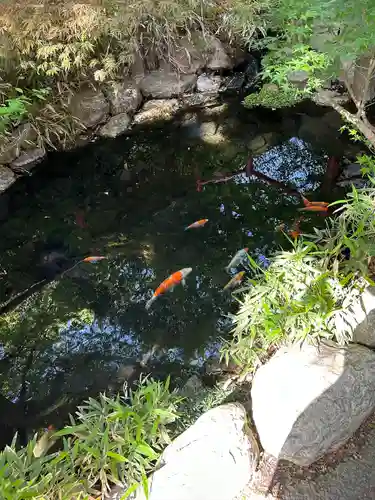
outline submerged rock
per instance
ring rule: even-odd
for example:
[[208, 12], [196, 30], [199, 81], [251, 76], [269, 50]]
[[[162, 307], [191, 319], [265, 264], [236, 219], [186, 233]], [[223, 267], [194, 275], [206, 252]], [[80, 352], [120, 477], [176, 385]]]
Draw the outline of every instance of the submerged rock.
[[358, 163], [350, 163], [344, 167], [340, 177], [348, 179], [362, 176], [361, 171], [362, 166]]
[[375, 408], [375, 353], [362, 346], [352, 345], [345, 347], [323, 344], [318, 347], [306, 345], [301, 348], [295, 347], [283, 348], [267, 363], [256, 372], [251, 389], [253, 417], [264, 450], [278, 459], [288, 460], [302, 466], [308, 466], [329, 451], [337, 448], [346, 442]]
[[103, 137], [114, 138], [120, 135], [130, 128], [132, 119], [130, 117], [127, 113], [121, 113], [117, 115], [112, 117], [105, 125], [101, 127], [99, 131], [99, 135]]
[[186, 382], [181, 390], [181, 395], [188, 398], [194, 396], [203, 389], [203, 384], [201, 379], [196, 375], [192, 375]]
[[218, 92], [222, 83], [222, 79], [218, 76], [209, 75], [205, 74], [203, 74], [198, 77], [197, 82], [197, 90], [198, 92], [207, 93], [214, 93]]
[[271, 145], [274, 144], [275, 140], [275, 136], [272, 132], [268, 132], [257, 136], [251, 140], [248, 146], [250, 150], [253, 154], [259, 155], [268, 150]]
[[24, 173], [28, 173], [39, 163], [45, 158], [46, 152], [44, 148], [36, 148], [24, 152], [16, 159], [11, 163], [12, 170], [20, 174]]
[[174, 114], [179, 108], [179, 104], [177, 99], [161, 99], [157, 100], [151, 100], [145, 103], [145, 104], [139, 113], [136, 114], [134, 118], [134, 123], [137, 124], [151, 123], [157, 121], [164, 120], [168, 120], [172, 118]]
[[[251, 480], [258, 460], [259, 452], [256, 442], [250, 430], [246, 428], [246, 411], [241, 404], [229, 403], [210, 410], [204, 414], [189, 428], [172, 442], [163, 453], [161, 459], [161, 467], [149, 478], [149, 500], [233, 500]], [[136, 494], [136, 500], [144, 500], [145, 496], [141, 487]]]
[[14, 183], [16, 179], [16, 177], [12, 170], [7, 167], [0, 165], [0, 194], [4, 191]]
[[140, 81], [140, 87], [143, 95], [147, 97], [160, 98], [169, 98], [178, 96], [185, 92], [193, 90], [196, 84], [197, 78], [196, 74], [178, 74], [172, 71], [168, 71], [167, 69], [161, 69], [150, 72]]
[[99, 124], [105, 122], [109, 113], [109, 104], [106, 100], [102, 91], [89, 88], [80, 91], [71, 98], [69, 105], [69, 109], [72, 115], [78, 119], [85, 127], [90, 128], [94, 127]]
[[142, 95], [136, 83], [130, 80], [123, 82], [113, 82], [105, 90], [110, 106], [110, 111], [113, 116], [122, 113], [126, 113], [132, 116], [137, 111], [142, 102]]

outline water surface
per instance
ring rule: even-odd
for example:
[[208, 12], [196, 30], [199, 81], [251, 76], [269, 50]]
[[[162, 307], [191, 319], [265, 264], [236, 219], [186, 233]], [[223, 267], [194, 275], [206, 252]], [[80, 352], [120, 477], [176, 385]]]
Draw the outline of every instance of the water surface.
[[[345, 154], [347, 142], [334, 142], [334, 152], [320, 142], [308, 141], [298, 135], [303, 115], [299, 109], [283, 112], [247, 112], [236, 102], [219, 108], [181, 115], [178, 122], [145, 126], [130, 136], [92, 144], [74, 152], [53, 154], [38, 173], [16, 185], [10, 194], [10, 215], [0, 228], [0, 302], [4, 303], [34, 285], [33, 294], [27, 293], [3, 314], [0, 324], [0, 391], [0, 426], [9, 425], [9, 410], [15, 416], [9, 428], [31, 428], [64, 418], [86, 395], [95, 395], [101, 390], [114, 390], [131, 374], [138, 374], [139, 360], [153, 348], [153, 356], [148, 362], [149, 369], [157, 376], [179, 376], [217, 350], [220, 337], [227, 337], [231, 319], [227, 315], [236, 310], [236, 301], [221, 290], [230, 278], [223, 269], [238, 249], [248, 246], [250, 255], [261, 261], [276, 249], [289, 244], [276, 228], [283, 222], [291, 226], [298, 215], [299, 200], [279, 187], [240, 173], [227, 183], [207, 185], [200, 193], [196, 189], [196, 178], [207, 179], [242, 170], [248, 160], [251, 141], [267, 132], [272, 146], [254, 158], [255, 169], [318, 200], [329, 155]], [[183, 267], [194, 268], [185, 285], [157, 300], [147, 314], [144, 307], [157, 285], [171, 273]], [[106, 255], [107, 260], [92, 264], [74, 264], [87, 255]], [[209, 218], [209, 223], [204, 228], [184, 232], [184, 227], [201, 218]], [[322, 223], [322, 218], [314, 214], [304, 222], [303, 230]], [[318, 118], [323, 112], [317, 108], [313, 110]], [[132, 172], [130, 180], [123, 166]]]

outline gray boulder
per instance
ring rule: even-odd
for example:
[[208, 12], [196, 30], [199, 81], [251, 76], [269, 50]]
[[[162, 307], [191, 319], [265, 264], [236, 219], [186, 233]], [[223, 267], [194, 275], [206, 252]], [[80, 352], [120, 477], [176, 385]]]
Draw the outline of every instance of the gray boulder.
[[134, 124], [141, 124], [152, 123], [156, 121], [167, 120], [172, 118], [174, 114], [179, 108], [179, 104], [177, 99], [159, 99], [157, 100], [151, 100], [145, 103], [145, 104], [139, 113], [136, 114], [134, 118]]
[[218, 76], [209, 75], [205, 74], [203, 74], [198, 77], [197, 82], [197, 90], [198, 92], [207, 93], [217, 93], [219, 90], [222, 83], [222, 79]]
[[16, 159], [10, 165], [13, 171], [20, 174], [24, 173], [28, 174], [31, 170], [45, 158], [46, 152], [44, 148], [36, 148], [25, 151]]
[[212, 71], [218, 71], [227, 69], [233, 69], [235, 62], [235, 60], [231, 58], [223, 44], [219, 39], [213, 36], [206, 36], [207, 44], [207, 50], [209, 54], [207, 63], [206, 67]]
[[195, 88], [197, 76], [193, 74], [178, 74], [172, 71], [168, 71], [167, 69], [161, 69], [159, 70], [151, 71], [140, 81], [140, 88], [144, 96], [163, 99], [164, 98], [169, 98], [178, 96]]
[[37, 138], [37, 134], [31, 124], [27, 122], [19, 126], [11, 133], [9, 137], [4, 137], [0, 139], [0, 164], [5, 164], [10, 163], [14, 160], [19, 156], [21, 152], [21, 148], [26, 149], [31, 147], [35, 147], [34, 144]]
[[[229, 403], [210, 410], [204, 414], [189, 428], [169, 445], [163, 453], [161, 459], [161, 466], [151, 477], [149, 481], [149, 500], [233, 500], [251, 480], [257, 464], [259, 452], [256, 442], [249, 429], [246, 428], [246, 412], [241, 404]], [[139, 489], [136, 496], [137, 500], [145, 500], [143, 489]]]
[[358, 163], [350, 163], [344, 167], [341, 176], [342, 178], [349, 179], [353, 178], [360, 177], [362, 176], [361, 171], [362, 166]]
[[362, 346], [354, 345], [340, 348], [335, 345], [321, 344], [319, 349], [313, 346], [293, 347], [283, 348], [267, 363], [256, 372], [251, 389], [253, 416], [261, 443], [266, 452], [280, 459], [285, 459], [302, 466], [310, 465], [329, 451], [335, 450], [347, 441], [375, 408], [375, 353]]
[[15, 174], [8, 168], [4, 166], [0, 165], [0, 194], [4, 191], [9, 187], [15, 182], [16, 178]]
[[131, 124], [131, 120], [130, 116], [126, 113], [121, 113], [117, 115], [112, 117], [105, 125], [100, 128], [99, 133], [100, 136], [105, 137], [114, 138], [120, 135], [130, 128]]
[[122, 113], [126, 113], [132, 116], [137, 111], [142, 102], [142, 95], [137, 85], [130, 80], [123, 82], [114, 82], [105, 88], [105, 92], [110, 104], [110, 111], [113, 116]]
[[287, 77], [289, 82], [293, 85], [298, 89], [302, 90], [306, 87], [308, 82], [309, 76], [307, 72], [303, 70], [296, 70], [288, 73]]
[[347, 325], [350, 325], [352, 332], [352, 340], [370, 347], [375, 347], [375, 286], [367, 286], [361, 295], [355, 299], [352, 305], [347, 312], [345, 319]]
[[69, 105], [69, 109], [72, 115], [77, 118], [86, 128], [91, 128], [106, 121], [109, 113], [109, 104], [106, 100], [102, 91], [89, 88], [80, 91], [71, 98]]
[[172, 51], [170, 55], [175, 67], [178, 72], [186, 74], [193, 74], [202, 69], [203, 69], [206, 63], [206, 55], [205, 55], [207, 44], [204, 37], [201, 32], [193, 32], [188, 36], [184, 36], [178, 41], [178, 45]]

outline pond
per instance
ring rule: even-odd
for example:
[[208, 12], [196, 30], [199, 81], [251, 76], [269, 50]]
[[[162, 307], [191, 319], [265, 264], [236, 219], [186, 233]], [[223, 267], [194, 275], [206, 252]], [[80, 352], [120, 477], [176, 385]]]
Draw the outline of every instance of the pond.
[[[98, 141], [75, 151], [51, 154], [47, 162], [32, 176], [19, 181], [9, 193], [9, 214], [0, 227], [0, 301], [3, 305], [0, 321], [0, 425], [4, 443], [17, 428], [22, 433], [51, 423], [60, 424], [80, 401], [101, 391], [115, 391], [127, 379], [138, 376], [142, 364], [158, 378], [172, 373], [174, 381], [202, 365], [208, 356], [217, 352], [221, 338], [228, 335], [236, 302], [223, 288], [230, 278], [224, 269], [238, 249], [248, 247], [250, 256], [261, 262], [274, 250], [290, 244], [277, 227], [284, 222], [289, 228], [300, 214], [301, 201], [290, 193], [290, 187], [315, 199], [333, 200], [337, 195], [326, 172], [328, 157], [345, 157], [351, 147], [330, 123], [325, 110], [313, 107], [279, 111], [246, 111], [238, 101], [228, 101], [216, 107], [182, 113], [172, 122], [143, 125], [130, 134], [111, 141]], [[148, 312], [144, 305], [155, 289], [169, 274], [185, 267], [193, 268], [186, 284], [156, 300]], [[253, 168], [282, 184], [270, 183], [256, 176], [247, 176], [243, 170], [254, 148]], [[302, 231], [324, 223], [323, 218], [313, 214], [303, 220]], [[201, 218], [210, 219], [204, 227], [185, 231], [186, 226]], [[222, 179], [236, 173], [230, 180], [206, 184], [198, 190], [196, 180]], [[81, 259], [90, 255], [106, 256], [105, 260], [82, 264]], [[305, 124], [315, 122], [315, 130]]]

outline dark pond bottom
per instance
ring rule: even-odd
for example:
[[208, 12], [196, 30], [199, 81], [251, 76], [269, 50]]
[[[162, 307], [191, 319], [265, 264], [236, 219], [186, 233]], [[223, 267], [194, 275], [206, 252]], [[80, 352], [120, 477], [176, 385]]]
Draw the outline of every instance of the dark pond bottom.
[[[299, 215], [300, 200], [280, 185], [240, 173], [227, 182], [206, 184], [200, 193], [196, 188], [196, 179], [215, 179], [243, 169], [253, 148], [260, 153], [254, 157], [254, 169], [314, 199], [332, 200], [338, 195], [326, 170], [329, 157], [341, 158], [356, 153], [337, 130], [340, 125], [335, 114], [313, 107], [302, 107], [283, 112], [247, 111], [237, 102], [227, 102], [220, 107], [181, 114], [176, 122], [142, 127], [129, 136], [89, 145], [77, 151], [50, 155], [48, 162], [33, 176], [17, 183], [8, 195], [8, 218], [0, 226], [0, 301], [3, 305], [0, 321], [0, 427], [12, 434], [15, 429], [34, 429], [52, 422], [59, 424], [87, 396], [118, 389], [124, 381], [138, 376], [143, 362], [156, 378], [172, 373], [174, 382], [202, 364], [205, 358], [217, 351], [221, 337], [227, 336], [231, 321], [227, 314], [236, 311], [236, 302], [222, 289], [230, 277], [223, 269], [239, 248], [248, 247], [250, 255], [259, 261], [281, 246], [288, 246], [288, 242], [276, 229], [282, 222], [290, 226]], [[145, 306], [153, 291], [169, 274], [185, 267], [193, 267], [185, 288], [181, 286], [157, 300], [147, 313]], [[322, 217], [314, 215], [303, 220], [302, 231], [325, 222]], [[184, 231], [186, 226], [203, 217], [210, 220], [203, 228]], [[104, 255], [108, 259], [95, 263], [77, 263], [87, 255]]]

